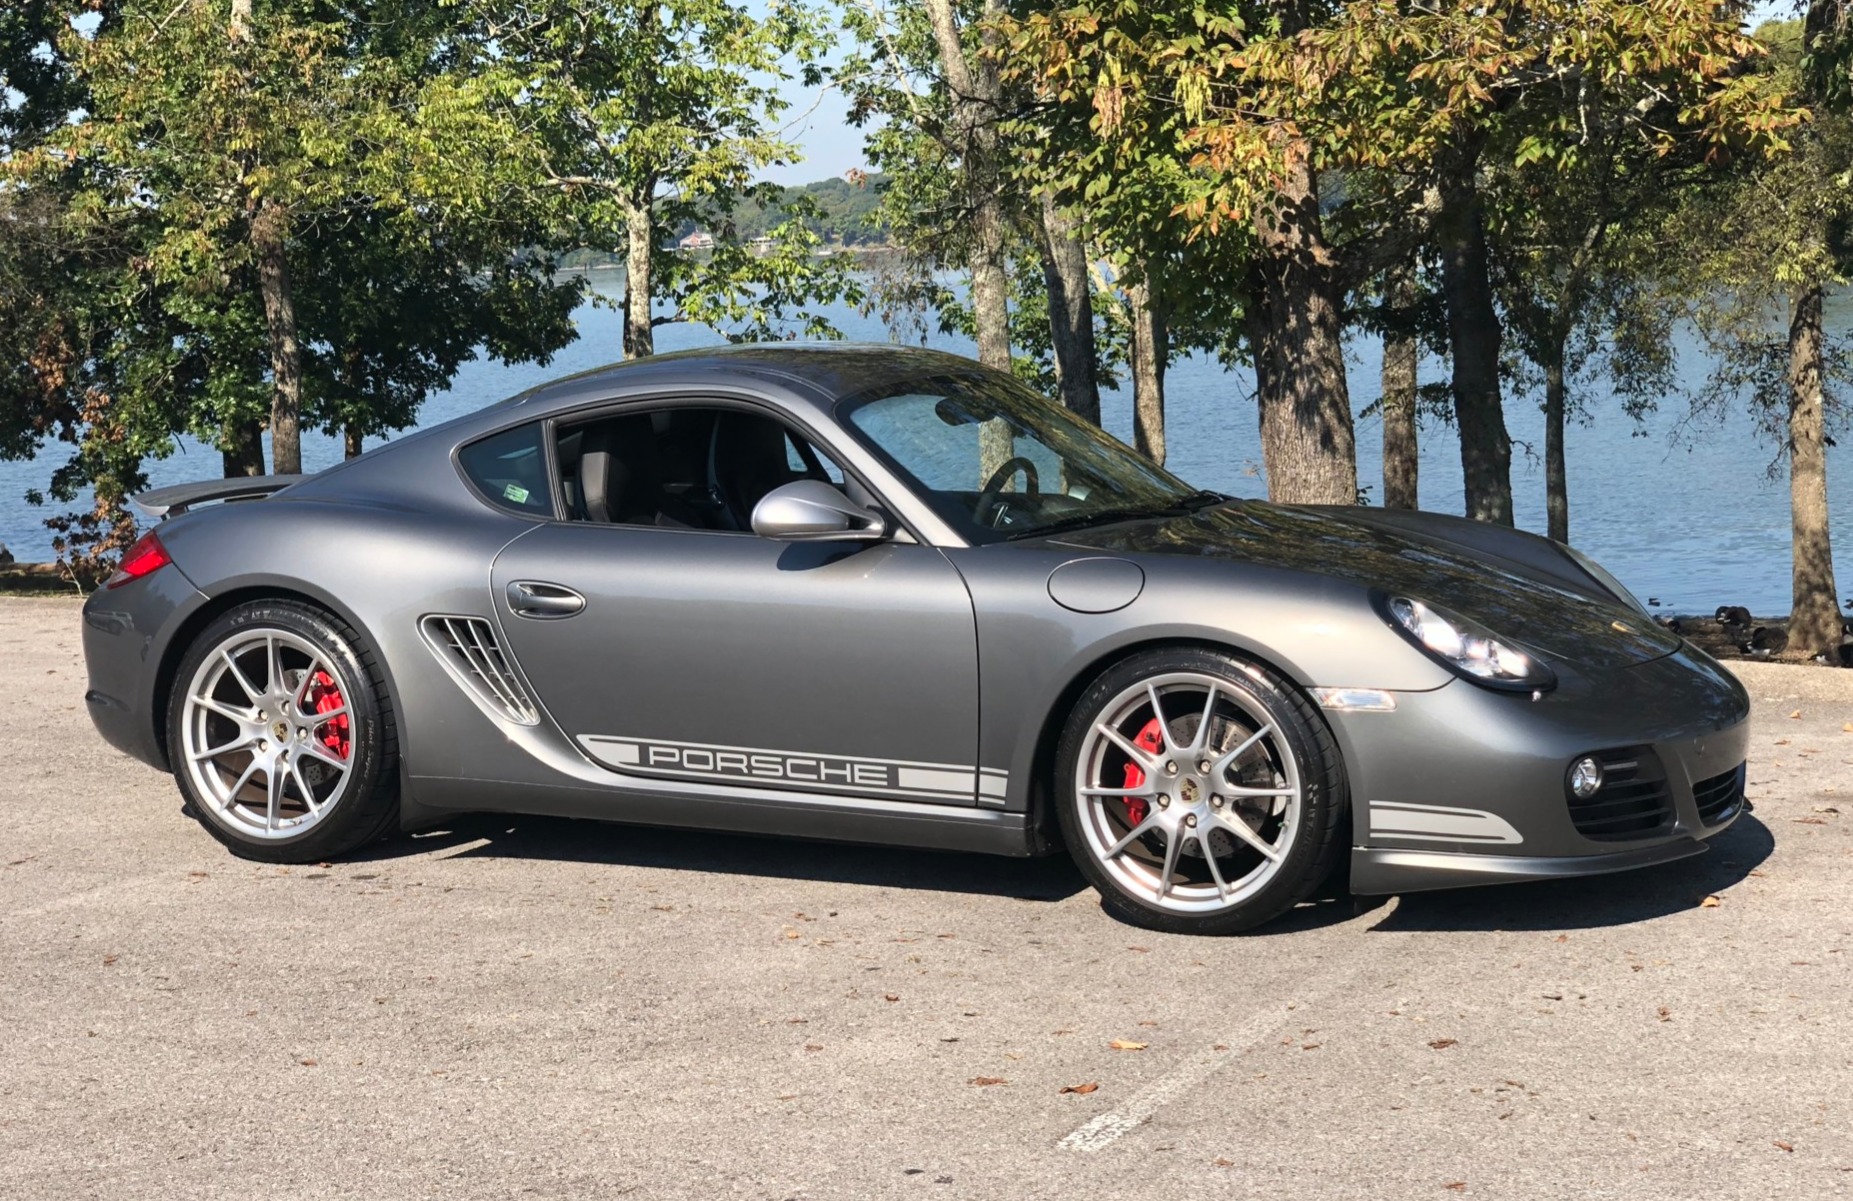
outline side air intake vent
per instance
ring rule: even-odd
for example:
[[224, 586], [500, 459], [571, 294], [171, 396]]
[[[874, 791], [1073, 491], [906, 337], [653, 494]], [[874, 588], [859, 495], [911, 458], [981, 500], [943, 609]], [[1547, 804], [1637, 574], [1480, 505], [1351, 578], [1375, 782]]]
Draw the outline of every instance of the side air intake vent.
[[489, 621], [475, 617], [431, 615], [422, 619], [421, 632], [433, 652], [452, 674], [476, 699], [493, 713], [517, 724], [536, 725], [540, 714], [499, 643]]

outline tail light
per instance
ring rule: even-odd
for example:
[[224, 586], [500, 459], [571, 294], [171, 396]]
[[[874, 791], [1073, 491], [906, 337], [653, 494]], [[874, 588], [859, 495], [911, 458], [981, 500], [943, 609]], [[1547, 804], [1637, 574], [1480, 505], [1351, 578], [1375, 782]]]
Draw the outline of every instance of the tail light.
[[148, 575], [171, 563], [171, 558], [155, 532], [151, 530], [139, 538], [126, 552], [117, 570], [105, 583], [106, 588], [115, 588]]

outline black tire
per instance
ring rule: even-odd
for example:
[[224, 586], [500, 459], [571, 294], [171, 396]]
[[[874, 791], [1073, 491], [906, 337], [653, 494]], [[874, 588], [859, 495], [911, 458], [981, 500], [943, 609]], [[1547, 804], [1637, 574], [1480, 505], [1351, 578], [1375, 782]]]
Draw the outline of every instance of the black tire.
[[[399, 761], [395, 719], [377, 660], [354, 631], [332, 614], [304, 603], [280, 599], [246, 602], [222, 614], [197, 635], [178, 667], [168, 705], [167, 736], [170, 759], [187, 808], [215, 838], [240, 858], [276, 863], [311, 863], [343, 855], [381, 838], [397, 826]], [[255, 837], [232, 821], [202, 792], [188, 770], [185, 735], [189, 689], [204, 664], [226, 646], [267, 631], [295, 636], [314, 647], [346, 706], [349, 774], [325, 810], [299, 836]], [[313, 725], [314, 718], [295, 719]]]
[[[1162, 932], [1205, 935], [1233, 934], [1270, 922], [1309, 897], [1331, 875], [1345, 849], [1349, 799], [1342, 757], [1329, 729], [1316, 707], [1292, 682], [1259, 665], [1233, 655], [1204, 648], [1179, 647], [1136, 654], [1104, 671], [1077, 701], [1059, 742], [1053, 791], [1062, 837], [1082, 873], [1101, 895], [1103, 908], [1124, 922]], [[1279, 733], [1273, 747], [1293, 756], [1300, 786], [1296, 830], [1274, 870], [1252, 893], [1212, 913], [1181, 913], [1160, 906], [1153, 896], [1139, 894], [1108, 870], [1084, 829], [1087, 812], [1076, 787], [1081, 757], [1097, 724], [1106, 719], [1106, 710], [1131, 689], [1158, 678], [1185, 674], [1211, 677], [1224, 692], [1241, 694]], [[1176, 713], [1165, 713], [1166, 720], [1176, 722]]]

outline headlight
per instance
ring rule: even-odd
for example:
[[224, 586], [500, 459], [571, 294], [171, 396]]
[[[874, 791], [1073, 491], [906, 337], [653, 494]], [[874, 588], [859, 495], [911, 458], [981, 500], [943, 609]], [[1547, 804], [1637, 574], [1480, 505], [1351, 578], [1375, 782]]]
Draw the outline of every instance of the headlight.
[[1565, 543], [1555, 543], [1559, 548], [1580, 568], [1623, 603], [1651, 619], [1652, 613], [1617, 578], [1586, 555]]
[[1533, 653], [1470, 620], [1421, 601], [1401, 596], [1390, 596], [1383, 599], [1383, 609], [1391, 624], [1427, 653], [1472, 681], [1491, 687], [1519, 691], [1542, 690], [1554, 687], [1556, 680], [1553, 670]]

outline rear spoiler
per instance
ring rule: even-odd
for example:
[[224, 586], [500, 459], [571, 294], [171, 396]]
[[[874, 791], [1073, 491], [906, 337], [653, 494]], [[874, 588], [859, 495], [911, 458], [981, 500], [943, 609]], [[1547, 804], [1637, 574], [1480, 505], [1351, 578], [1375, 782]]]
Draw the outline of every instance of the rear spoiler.
[[129, 499], [134, 506], [151, 517], [162, 519], [180, 514], [195, 506], [211, 502], [231, 502], [260, 499], [306, 479], [306, 475], [295, 474], [229, 478], [188, 483], [153, 489], [133, 495]]

